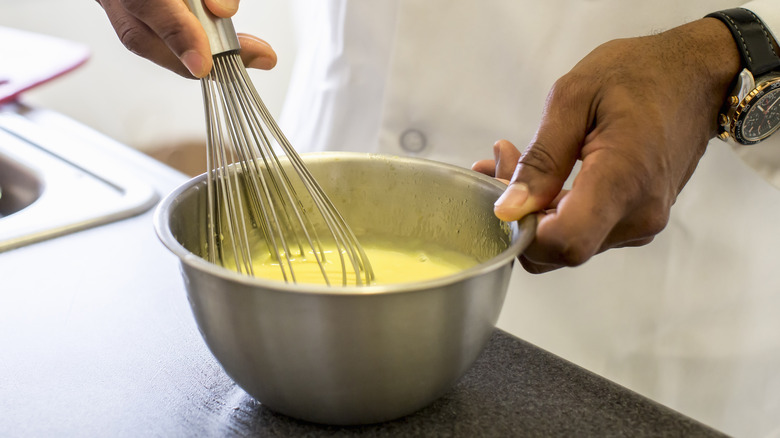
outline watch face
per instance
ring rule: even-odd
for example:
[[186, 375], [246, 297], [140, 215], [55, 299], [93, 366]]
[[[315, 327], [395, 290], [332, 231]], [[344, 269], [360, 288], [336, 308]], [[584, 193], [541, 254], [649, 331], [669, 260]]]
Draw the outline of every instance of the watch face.
[[739, 119], [736, 127], [737, 139], [740, 143], [747, 144], [751, 144], [759, 142], [777, 130], [780, 126], [780, 81], [770, 84], [762, 89], [748, 102]]

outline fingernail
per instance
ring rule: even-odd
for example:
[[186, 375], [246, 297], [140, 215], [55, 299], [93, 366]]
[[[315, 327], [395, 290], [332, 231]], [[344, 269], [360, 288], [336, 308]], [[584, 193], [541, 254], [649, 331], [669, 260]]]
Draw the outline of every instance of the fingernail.
[[494, 205], [494, 214], [500, 219], [504, 221], [510, 221], [519, 220], [525, 213], [523, 208], [529, 196], [529, 189], [527, 184], [515, 182], [509, 185], [502, 195], [498, 199]]
[[203, 56], [195, 50], [189, 50], [180, 55], [180, 60], [190, 72], [194, 76], [198, 78], [204, 77], [208, 72], [206, 69], [207, 67], [207, 63]]
[[239, 0], [215, 0], [215, 3], [219, 4], [221, 8], [222, 8], [227, 12], [233, 14], [238, 11], [239, 4]]

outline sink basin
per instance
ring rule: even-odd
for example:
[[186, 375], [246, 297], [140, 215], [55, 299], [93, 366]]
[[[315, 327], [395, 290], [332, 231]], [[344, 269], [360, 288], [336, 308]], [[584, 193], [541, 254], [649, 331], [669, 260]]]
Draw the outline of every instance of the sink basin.
[[33, 170], [15, 161], [4, 155], [0, 155], [0, 218], [13, 214], [27, 207], [39, 198], [43, 190], [43, 185], [41, 179], [35, 174]]
[[62, 116], [16, 104], [0, 105], [0, 252], [132, 216], [147, 210], [157, 202], [158, 196], [152, 187], [124, 167], [122, 162], [111, 155], [110, 140]]

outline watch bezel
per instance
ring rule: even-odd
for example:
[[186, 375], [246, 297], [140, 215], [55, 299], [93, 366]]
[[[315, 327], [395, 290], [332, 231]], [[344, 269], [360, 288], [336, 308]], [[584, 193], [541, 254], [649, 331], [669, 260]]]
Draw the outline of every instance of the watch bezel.
[[744, 145], [751, 145], [759, 143], [777, 131], [780, 126], [779, 122], [773, 129], [759, 139], [751, 140], [744, 138], [742, 132], [742, 128], [747, 115], [756, 103], [766, 94], [780, 88], [780, 75], [772, 75], [758, 80], [756, 85], [740, 102], [736, 107], [731, 118], [731, 125], [729, 130], [734, 140], [738, 143]]

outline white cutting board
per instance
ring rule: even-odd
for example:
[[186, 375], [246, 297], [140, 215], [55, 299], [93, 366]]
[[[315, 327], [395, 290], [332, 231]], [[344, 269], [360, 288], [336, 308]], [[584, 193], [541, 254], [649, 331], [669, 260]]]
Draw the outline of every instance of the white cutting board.
[[51, 80], [71, 71], [82, 65], [89, 58], [90, 52], [87, 46], [73, 42], [50, 36], [4, 27], [0, 27], [0, 104], [15, 99], [24, 91]]

